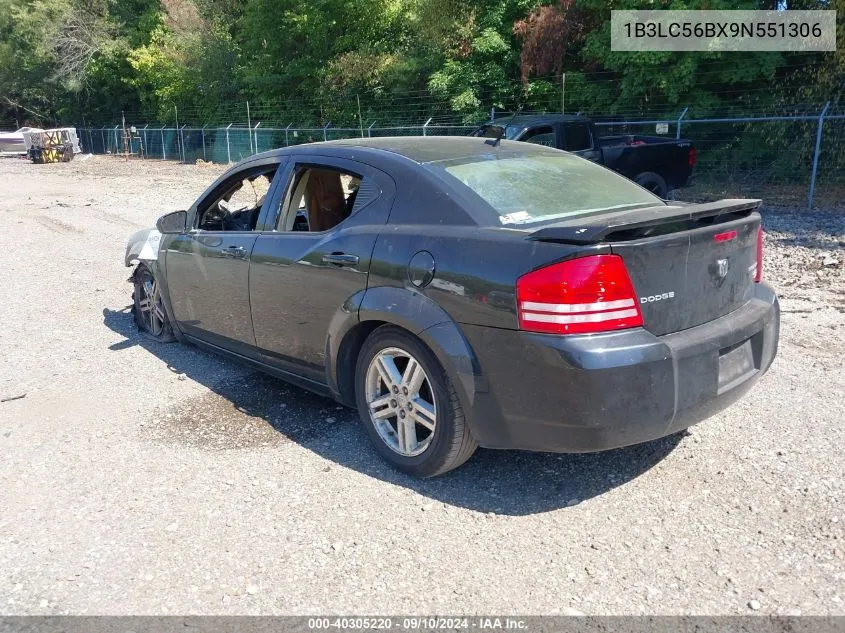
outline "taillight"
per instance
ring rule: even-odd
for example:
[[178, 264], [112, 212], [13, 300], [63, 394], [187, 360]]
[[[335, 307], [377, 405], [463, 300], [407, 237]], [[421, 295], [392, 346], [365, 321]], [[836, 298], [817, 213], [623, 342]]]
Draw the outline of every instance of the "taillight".
[[697, 160], [697, 152], [695, 148], [691, 146], [688, 153], [688, 165], [690, 169], [694, 168]]
[[576, 334], [602, 332], [642, 326], [643, 322], [636, 295], [623, 261], [619, 255], [594, 255], [561, 262], [528, 273], [519, 278], [516, 285], [519, 322], [520, 328], [527, 331], [561, 334]]
[[762, 228], [760, 227], [757, 232], [756, 255], [756, 269], [754, 279], [755, 282], [759, 282], [762, 280], [763, 258], [763, 239], [764, 233]]

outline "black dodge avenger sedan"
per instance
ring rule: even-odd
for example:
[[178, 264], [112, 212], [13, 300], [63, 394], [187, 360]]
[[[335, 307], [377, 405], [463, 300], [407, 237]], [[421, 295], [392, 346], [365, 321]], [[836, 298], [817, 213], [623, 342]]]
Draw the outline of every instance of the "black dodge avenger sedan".
[[426, 137], [358, 139], [298, 146], [257, 155], [228, 169], [189, 209], [162, 216], [156, 228], [131, 237], [124, 262], [134, 266], [134, 315], [146, 335], [195, 343], [358, 409], [363, 425], [380, 455], [398, 469], [423, 478], [444, 473], [468, 460], [477, 446], [564, 452], [598, 451], [651, 440], [682, 430], [727, 407], [747, 392], [775, 359], [780, 312], [774, 291], [761, 281], [762, 239], [758, 200], [729, 200], [695, 205], [664, 201], [625, 178], [575, 155], [533, 144], [490, 139]]

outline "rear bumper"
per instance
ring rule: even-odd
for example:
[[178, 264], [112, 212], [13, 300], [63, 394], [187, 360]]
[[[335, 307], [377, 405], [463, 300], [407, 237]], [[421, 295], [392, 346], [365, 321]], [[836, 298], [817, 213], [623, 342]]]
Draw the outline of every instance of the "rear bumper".
[[[592, 452], [648, 441], [682, 430], [717, 413], [738, 400], [767, 371], [776, 354], [779, 332], [779, 307], [775, 293], [765, 284], [756, 284], [754, 298], [737, 311], [705, 324], [659, 338], [640, 328], [599, 335], [555, 336], [465, 325], [465, 333], [477, 355], [480, 375], [468, 419], [481, 446], [560, 452]], [[748, 340], [753, 366], [738, 379], [720, 381], [720, 356]]]

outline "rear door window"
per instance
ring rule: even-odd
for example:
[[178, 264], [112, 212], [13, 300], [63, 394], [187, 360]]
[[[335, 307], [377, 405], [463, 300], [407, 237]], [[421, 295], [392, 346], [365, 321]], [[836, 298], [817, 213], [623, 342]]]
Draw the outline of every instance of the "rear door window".
[[276, 231], [284, 231], [317, 233], [331, 230], [340, 225], [365, 207], [377, 200], [382, 195], [382, 189], [373, 173], [365, 169], [366, 174], [357, 173], [343, 167], [308, 160], [295, 166], [285, 194], [280, 201]]

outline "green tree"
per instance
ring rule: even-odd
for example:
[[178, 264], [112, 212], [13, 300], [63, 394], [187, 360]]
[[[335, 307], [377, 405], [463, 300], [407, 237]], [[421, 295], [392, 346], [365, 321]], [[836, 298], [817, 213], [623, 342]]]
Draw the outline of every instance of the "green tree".
[[[613, 84], [615, 94], [608, 113], [620, 112], [633, 116], [661, 110], [676, 111], [683, 106], [692, 105], [702, 114], [718, 110], [725, 102], [742, 98], [742, 89], [752, 96], [754, 88], [765, 88], [784, 59], [780, 53], [705, 53], [699, 52], [677, 53], [647, 52], [629, 53], [611, 51], [610, 38], [610, 5], [604, 0], [579, 0], [579, 8], [593, 14], [594, 29], [587, 34], [579, 60], [582, 67], [591, 67], [609, 71], [602, 79]], [[613, 4], [613, 9], [667, 9], [680, 10], [757, 9], [759, 5], [752, 0], [620, 0]], [[589, 91], [583, 100], [573, 92], [573, 107], [593, 112]]]
[[451, 109], [460, 114], [465, 121], [474, 121], [486, 117], [486, 113], [491, 106], [506, 107], [517, 100], [521, 87], [513, 82], [519, 73], [519, 52], [513, 26], [516, 19], [522, 16], [531, 5], [517, 0], [485, 0], [455, 5], [454, 12], [449, 17], [454, 28], [454, 36], [445, 36], [446, 47], [443, 64], [431, 76], [427, 86], [433, 95], [448, 100]]

